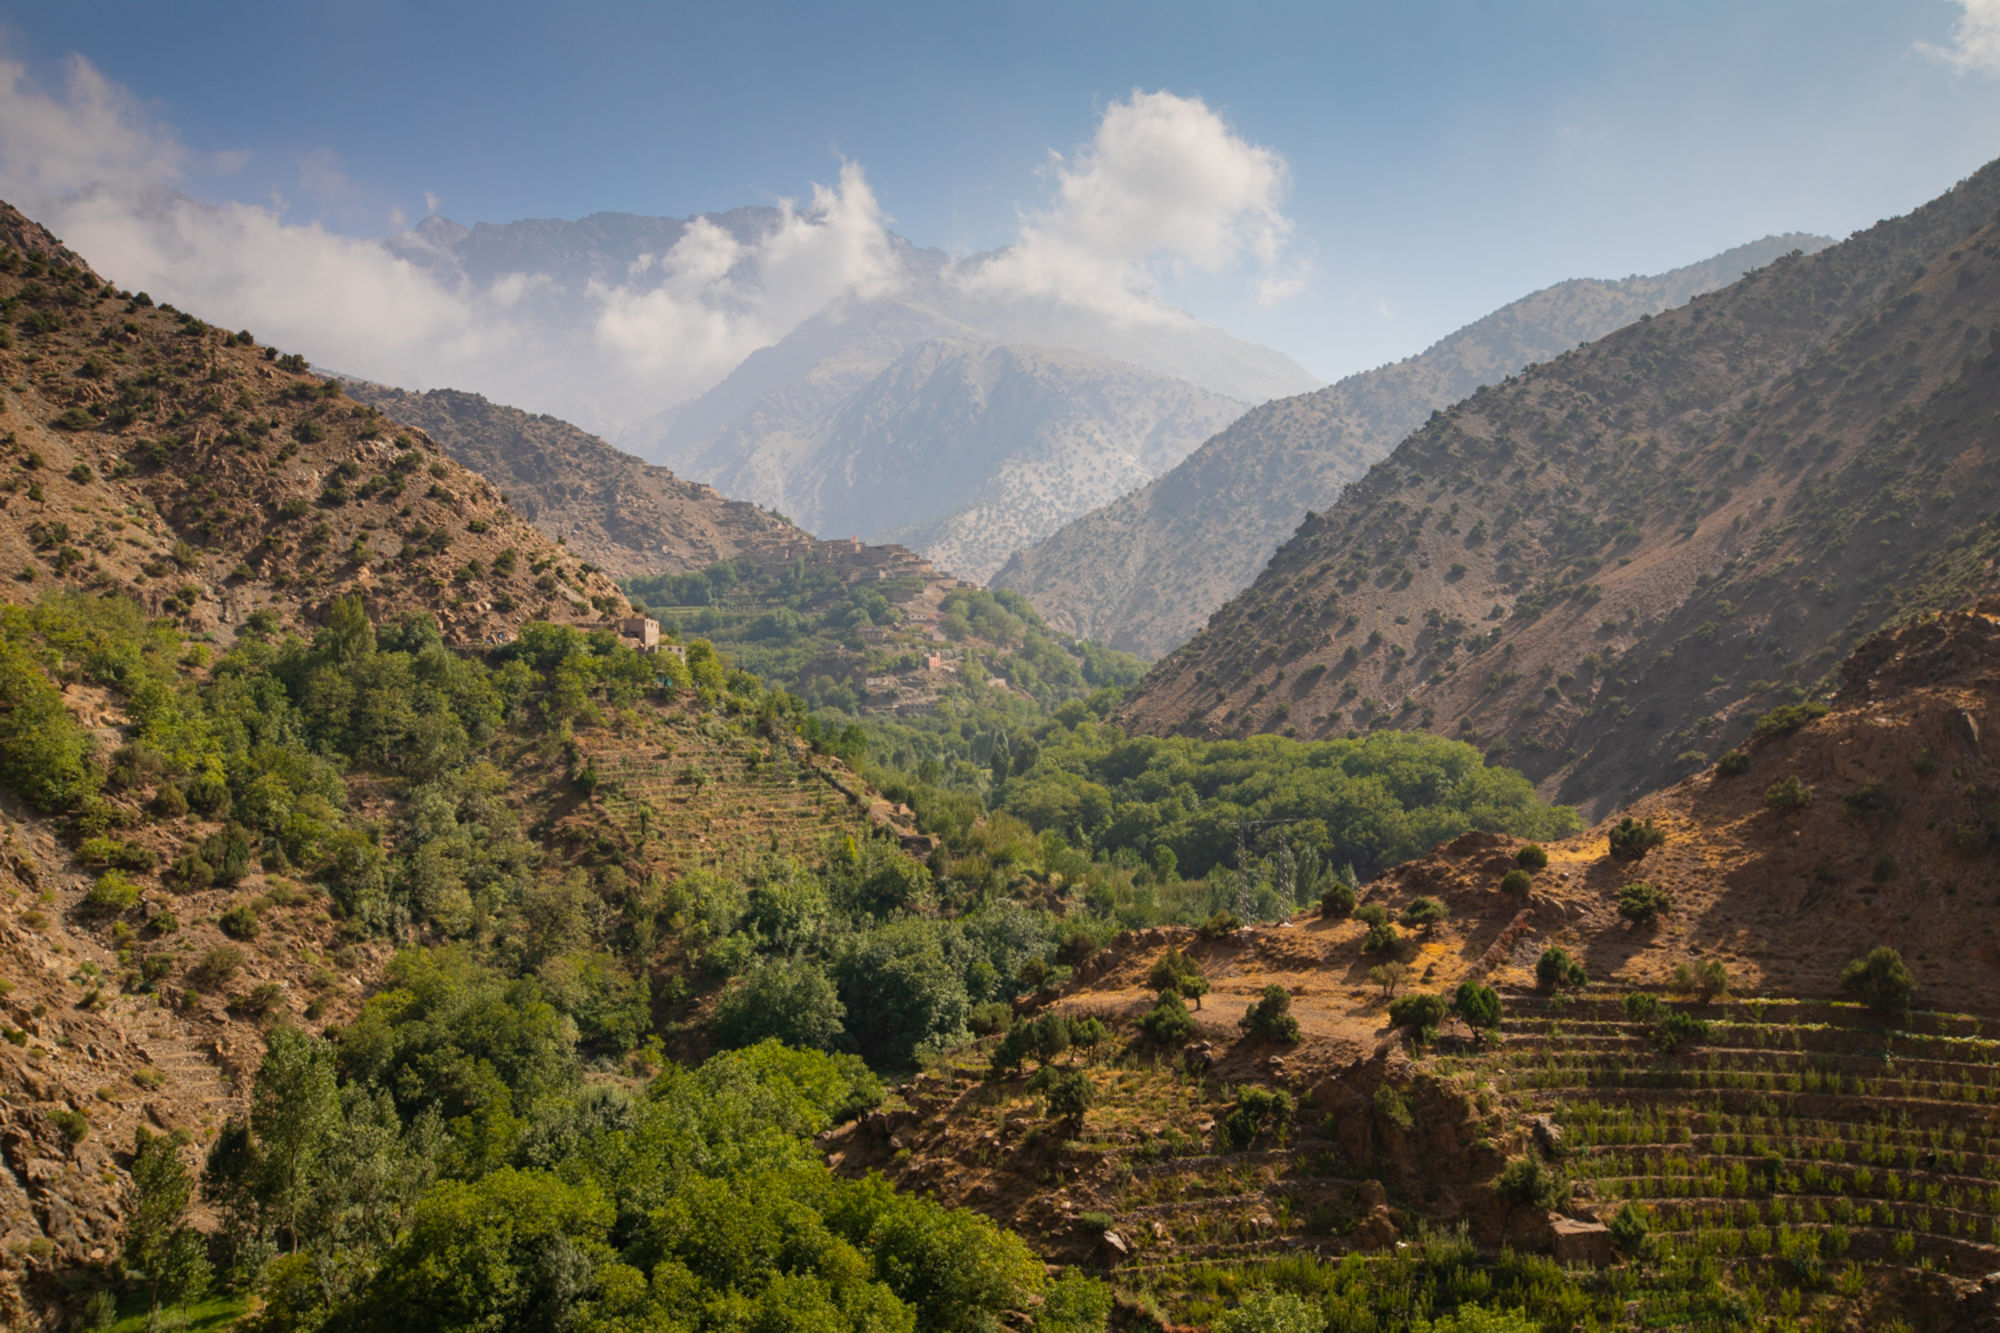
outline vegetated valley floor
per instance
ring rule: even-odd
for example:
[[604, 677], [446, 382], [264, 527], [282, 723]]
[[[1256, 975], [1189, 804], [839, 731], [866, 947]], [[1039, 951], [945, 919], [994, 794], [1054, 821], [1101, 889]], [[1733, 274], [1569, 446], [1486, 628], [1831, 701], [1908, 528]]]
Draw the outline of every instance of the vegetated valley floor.
[[[1360, 922], [1310, 914], [1209, 939], [1172, 927], [1126, 935], [1082, 968], [1049, 1009], [1104, 1018], [1115, 1037], [1098, 1050], [1051, 1057], [1085, 1072], [1097, 1097], [1079, 1126], [1055, 1119], [1030, 1079], [988, 1076], [993, 1040], [941, 1061], [884, 1109], [828, 1137], [839, 1170], [873, 1170], [1001, 1217], [1058, 1258], [1103, 1269], [1136, 1327], [1209, 1317], [1260, 1279], [1298, 1280], [1297, 1255], [1345, 1256], [1385, 1292], [1482, 1248], [1507, 1291], [1502, 1248], [1570, 1247], [1565, 1259], [1614, 1258], [1600, 1225], [1633, 1202], [1650, 1217], [1649, 1257], [1570, 1274], [1598, 1326], [1853, 1326], [1895, 1318], [1916, 1329], [1986, 1328], [2000, 1313], [1980, 1276], [2000, 1269], [2000, 1036], [1986, 1030], [2000, 1010], [2000, 785], [2000, 607], [1935, 618], [1873, 639], [1856, 654], [1833, 712], [1753, 743], [1731, 773], [1704, 772], [1625, 811], [1665, 832], [1665, 843], [1635, 862], [1610, 857], [1607, 825], [1550, 847], [1525, 896], [1501, 890], [1520, 843], [1475, 832], [1378, 878], [1362, 898], [1395, 914], [1421, 895], [1442, 900], [1450, 916], [1409, 941], [1407, 990], [1449, 994], [1466, 978], [1497, 986], [1507, 1010], [1498, 1034], [1483, 1038], [1453, 1019], [1426, 1049], [1389, 1025]], [[1132, 1025], [1155, 1002], [1147, 973], [1170, 945], [1188, 950], [1210, 981], [1189, 1046], [1148, 1044]], [[1842, 967], [1881, 943], [1897, 948], [1918, 976], [1917, 1008], [1902, 1018], [1869, 1010], [1840, 991]], [[1287, 991], [1300, 1042], [1276, 1045], [1243, 1035], [1239, 1021], [1270, 985]], [[1589, 973], [1586, 989], [1554, 994], [1537, 984], [1536, 964], [1547, 947], [1563, 946]], [[1620, 917], [1619, 890], [1639, 879], [1665, 890], [1669, 908], [1651, 925]], [[1695, 1020], [1696, 1036], [1678, 1040], [1625, 1004], [1641, 991]], [[1561, 1186], [1543, 1198], [1511, 1197], [1505, 1172], [1527, 1161]], [[1702, 1001], [1679, 970], [1720, 961], [1729, 993]], [[1764, 794], [1794, 776], [1812, 792], [1805, 809], [1772, 809]], [[1291, 1107], [1257, 1111], [1258, 1088], [1287, 1092]]]

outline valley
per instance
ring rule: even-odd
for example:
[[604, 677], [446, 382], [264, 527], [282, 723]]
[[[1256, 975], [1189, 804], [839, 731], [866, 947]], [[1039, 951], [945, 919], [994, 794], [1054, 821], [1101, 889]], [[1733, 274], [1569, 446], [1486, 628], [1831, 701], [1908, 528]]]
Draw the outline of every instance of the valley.
[[[0, 149], [0, 242], [0, 1328], [153, 1333], [1565, 1333], [1617, 1329], [1972, 1333], [2000, 1326], [2000, 402], [2000, 162], [1843, 239], [1778, 228], [1844, 216], [1722, 161], [1649, 164], [1648, 219], [1616, 238], [1546, 181], [1534, 232], [1499, 225], [1506, 175], [1560, 177], [1525, 131], [1497, 174], [1451, 180], [1425, 152], [1423, 218], [1379, 185], [1311, 240], [1294, 225], [1291, 166], [1200, 99], [1133, 86], [1080, 145], [1039, 158], [1047, 199], [995, 224], [970, 177], [879, 195], [854, 159], [802, 204], [730, 175], [678, 196], [649, 182], [714, 167], [677, 120], [590, 187], [631, 210], [472, 224], [373, 200], [328, 150], [260, 205], [194, 197], [274, 151], [148, 129], [154, 108], [76, 56], [65, 101], [18, 89]], [[1330, 384], [1237, 328], [1284, 332], [1321, 269], [1338, 276], [1348, 369]], [[1364, 239], [1396, 216], [1436, 277], [1378, 288]], [[112, 166], [19, 177], [20, 144], [91, 143]], [[699, 83], [718, 39], [692, 23], [645, 83]], [[307, 336], [295, 350], [220, 315], [263, 303]], [[1544, 283], [1610, 255], [1653, 255], [1647, 275]], [[628, 92], [607, 80], [595, 132], [618, 138]], [[781, 103], [759, 73], [732, 112]], [[1692, 222], [1673, 193], [1728, 198]], [[119, 277], [165, 269], [171, 300]]]

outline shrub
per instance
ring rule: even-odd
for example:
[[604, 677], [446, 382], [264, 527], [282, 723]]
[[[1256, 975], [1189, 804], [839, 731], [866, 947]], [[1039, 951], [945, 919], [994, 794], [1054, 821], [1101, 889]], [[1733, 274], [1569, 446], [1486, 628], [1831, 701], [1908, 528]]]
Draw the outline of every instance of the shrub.
[[1715, 765], [1716, 772], [1722, 776], [1738, 776], [1750, 767], [1750, 756], [1739, 748], [1732, 748], [1720, 756]]
[[1385, 919], [1372, 924], [1360, 947], [1363, 953], [1393, 955], [1401, 950], [1402, 937], [1393, 925]]
[[1422, 1030], [1435, 1029], [1449, 1011], [1442, 995], [1419, 993], [1400, 997], [1391, 1003], [1389, 1013], [1391, 1023], [1398, 1027]]
[[1174, 991], [1184, 997], [1194, 1000], [1198, 1010], [1201, 1005], [1201, 998], [1210, 989], [1209, 982], [1202, 974], [1198, 963], [1176, 947], [1171, 946], [1153, 965], [1148, 976], [1148, 985], [1157, 992]]
[[1202, 939], [1212, 941], [1228, 938], [1241, 929], [1241, 921], [1234, 913], [1220, 909], [1197, 927], [1197, 934]]
[[1803, 811], [1812, 805], [1813, 795], [1811, 787], [1794, 774], [1787, 776], [1772, 784], [1764, 794], [1763, 803], [1766, 808], [1778, 813], [1781, 817]]
[[1268, 1130], [1280, 1131], [1291, 1122], [1296, 1103], [1290, 1093], [1279, 1089], [1250, 1086], [1242, 1089], [1230, 1110], [1222, 1117], [1219, 1127], [1219, 1136], [1228, 1148], [1238, 1151], [1249, 1148], [1258, 1135]]
[[1780, 706], [1759, 717], [1753, 725], [1753, 736], [1762, 738], [1786, 735], [1797, 730], [1809, 722], [1827, 714], [1830, 706], [1821, 702], [1812, 701]]
[[1556, 990], [1580, 988], [1588, 983], [1584, 968], [1561, 947], [1551, 945], [1540, 955], [1536, 967], [1537, 984], [1545, 989]]
[[1650, 819], [1642, 823], [1627, 815], [1608, 833], [1609, 853], [1613, 859], [1621, 861], [1637, 861], [1666, 841], [1666, 833], [1655, 826]]
[[1407, 927], [1422, 929], [1427, 935], [1435, 925], [1446, 919], [1448, 911], [1441, 901], [1432, 896], [1419, 896], [1406, 906], [1399, 919], [1401, 924]]
[[139, 887], [117, 870], [109, 870], [100, 875], [83, 900], [84, 910], [92, 915], [105, 916], [117, 915], [129, 910], [138, 904], [140, 893]]
[[1143, 1035], [1155, 1043], [1169, 1045], [1187, 1040], [1196, 1031], [1196, 1023], [1177, 991], [1160, 994], [1153, 1008], [1137, 1020], [1137, 1025]]
[[1499, 886], [1503, 892], [1513, 896], [1524, 896], [1532, 890], [1533, 876], [1528, 870], [1517, 868], [1508, 871], [1502, 878]]
[[274, 982], [265, 982], [256, 986], [247, 994], [234, 1001], [229, 1007], [232, 1013], [241, 1017], [256, 1018], [268, 1017], [283, 1006], [284, 987]]
[[1060, 1071], [1051, 1071], [1051, 1077], [1047, 1080], [1044, 1094], [1048, 1111], [1052, 1118], [1079, 1127], [1087, 1111], [1094, 1102], [1095, 1089], [1091, 1080], [1082, 1070], [1065, 1069]]
[[1320, 908], [1323, 917], [1336, 920], [1346, 918], [1353, 914], [1357, 900], [1357, 894], [1354, 888], [1337, 879], [1325, 889], [1320, 900]]
[[256, 938], [261, 930], [260, 918], [254, 907], [246, 903], [230, 907], [219, 916], [218, 925], [225, 935], [238, 940], [250, 940]]
[[244, 960], [243, 950], [231, 945], [218, 945], [209, 949], [189, 972], [189, 982], [199, 989], [216, 989], [228, 983], [240, 969]]
[[1498, 1029], [1502, 1016], [1501, 999], [1492, 987], [1468, 979], [1461, 982], [1454, 994], [1452, 1006], [1468, 1025], [1476, 1029]]
[[1296, 1043], [1299, 1039], [1298, 1021], [1290, 1015], [1291, 995], [1282, 985], [1272, 984], [1264, 989], [1262, 999], [1252, 1005], [1241, 1021], [1242, 1028], [1254, 1038], [1288, 1044]]
[[1611, 1242], [1620, 1253], [1630, 1257], [1641, 1257], [1650, 1250], [1650, 1226], [1646, 1211], [1641, 1204], [1627, 1202], [1614, 1216], [1607, 1228]]
[[1843, 971], [1841, 978], [1842, 989], [1857, 996], [1871, 1008], [1886, 1014], [1902, 1014], [1909, 1008], [1914, 991], [1915, 978], [1897, 951], [1887, 946], [1877, 946], [1864, 958], [1851, 961]]
[[87, 1137], [91, 1127], [89, 1116], [83, 1111], [62, 1107], [47, 1111], [47, 1117], [62, 1135], [66, 1141], [73, 1145], [81, 1142]]
[[1549, 859], [1546, 850], [1538, 844], [1530, 843], [1518, 849], [1514, 857], [1515, 863], [1518, 867], [1531, 872], [1546, 868]]
[[1626, 996], [1624, 1004], [1628, 1018], [1641, 1025], [1656, 1048], [1664, 1053], [1670, 1053], [1689, 1043], [1708, 1039], [1709, 1023], [1686, 1012], [1664, 1004], [1655, 996], [1644, 992], [1634, 992]]
[[1509, 1160], [1492, 1184], [1494, 1193], [1513, 1203], [1558, 1211], [1567, 1205], [1569, 1192], [1566, 1181], [1561, 1174], [1532, 1157], [1523, 1156]]
[[1664, 889], [1645, 881], [1633, 881], [1621, 886], [1618, 896], [1618, 911], [1622, 917], [1642, 925], [1652, 924], [1671, 908], [1671, 899]]

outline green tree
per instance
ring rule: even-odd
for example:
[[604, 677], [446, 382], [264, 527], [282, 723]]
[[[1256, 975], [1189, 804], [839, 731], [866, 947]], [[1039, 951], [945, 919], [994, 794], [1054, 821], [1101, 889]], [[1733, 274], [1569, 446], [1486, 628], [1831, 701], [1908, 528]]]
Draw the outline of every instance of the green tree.
[[266, 1035], [266, 1053], [252, 1090], [249, 1125], [262, 1166], [258, 1194], [285, 1233], [288, 1248], [296, 1251], [301, 1243], [300, 1212], [307, 1204], [321, 1157], [339, 1122], [340, 1106], [332, 1047], [291, 1027], [277, 1026]]
[[784, 959], [763, 963], [731, 986], [717, 1002], [712, 1022], [717, 1038], [726, 1047], [748, 1046], [771, 1037], [793, 1046], [829, 1051], [835, 1049], [844, 1033], [845, 1009], [824, 969], [809, 961]]
[[125, 1240], [122, 1263], [129, 1276], [147, 1288], [151, 1311], [150, 1322], [157, 1326], [162, 1299], [173, 1305], [197, 1298], [210, 1280], [205, 1240], [183, 1222], [193, 1191], [193, 1177], [182, 1155], [181, 1142], [170, 1136], [155, 1136], [142, 1127], [136, 1129], [129, 1184], [124, 1195]]
[[1292, 995], [1283, 985], [1272, 984], [1265, 987], [1261, 999], [1250, 1006], [1241, 1021], [1242, 1029], [1257, 1039], [1292, 1044], [1299, 1040], [1299, 1024], [1290, 1013]]
[[1173, 990], [1182, 996], [1194, 1000], [1196, 1010], [1201, 1009], [1201, 999], [1211, 988], [1198, 962], [1175, 946], [1170, 945], [1163, 955], [1152, 965], [1148, 975], [1148, 986], [1158, 992]]
[[1537, 961], [1536, 970], [1537, 984], [1545, 990], [1579, 989], [1588, 983], [1584, 968], [1563, 947], [1552, 945], [1544, 949]]
[[1461, 982], [1454, 993], [1453, 1009], [1474, 1029], [1498, 1029], [1502, 1018], [1502, 1007], [1499, 995], [1492, 987], [1468, 979]]
[[1417, 993], [1400, 997], [1391, 1003], [1389, 1014], [1392, 1025], [1422, 1032], [1435, 1029], [1449, 1011], [1443, 996], [1429, 993]]
[[1651, 925], [1671, 909], [1672, 901], [1666, 891], [1646, 881], [1631, 881], [1621, 886], [1618, 893], [1618, 910], [1621, 916], [1640, 925]]
[[1877, 946], [1864, 958], [1852, 960], [1843, 971], [1840, 980], [1842, 989], [1857, 996], [1865, 1004], [1881, 1013], [1895, 1015], [1908, 1012], [1914, 993], [1915, 977], [1896, 950], [1887, 946]]
[[1148, 1040], [1163, 1046], [1187, 1040], [1196, 1030], [1196, 1022], [1182, 1000], [1179, 992], [1175, 990], [1161, 993], [1152, 1009], [1138, 1019], [1137, 1024], [1141, 1032]]

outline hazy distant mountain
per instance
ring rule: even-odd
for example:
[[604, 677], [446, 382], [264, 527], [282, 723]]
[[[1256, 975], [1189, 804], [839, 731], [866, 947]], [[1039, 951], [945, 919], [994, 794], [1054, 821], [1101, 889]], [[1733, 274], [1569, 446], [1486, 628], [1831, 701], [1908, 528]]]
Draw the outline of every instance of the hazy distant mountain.
[[[1316, 381], [1287, 357], [1166, 310], [1152, 322], [1121, 320], [1080, 306], [973, 292], [946, 255], [891, 237], [885, 267], [892, 274], [872, 296], [848, 294], [807, 317], [775, 344], [755, 351], [710, 391], [613, 433], [620, 447], [746, 499], [777, 507], [820, 534], [903, 537], [962, 574], [990, 574], [1018, 545], [1156, 475], [1252, 403], [1310, 388]], [[591, 284], [629, 284], [684, 238], [696, 221], [600, 213], [577, 221], [533, 220], [468, 228], [432, 217], [395, 243], [401, 254], [507, 296], [537, 321], [589, 337], [598, 312]], [[704, 220], [745, 244], [781, 223], [777, 209], [740, 208]], [[584, 381], [570, 387], [579, 399], [602, 394]], [[596, 419], [609, 430], [619, 416], [608, 409]]]
[[1212, 613], [1252, 579], [1310, 510], [1324, 508], [1432, 413], [1523, 368], [1723, 285], [1795, 249], [1813, 253], [1831, 243], [1825, 238], [1796, 234], [1767, 238], [1669, 273], [1618, 280], [1575, 279], [1529, 295], [1448, 336], [1417, 356], [1342, 380], [1324, 389], [1257, 407], [1154, 482], [1068, 524], [1042, 544], [1021, 552], [992, 578], [993, 585], [1024, 593], [1057, 629], [1155, 659], [1194, 635]]
[[810, 378], [785, 401], [814, 403], [795, 426], [755, 411], [676, 459], [679, 470], [711, 478], [724, 492], [765, 499], [813, 531], [908, 544], [959, 576], [984, 580], [1020, 547], [1049, 534], [1063, 521], [1156, 476], [1238, 415], [1246, 405], [1185, 383], [1085, 353], [939, 338], [917, 343], [860, 388], [823, 407]]

